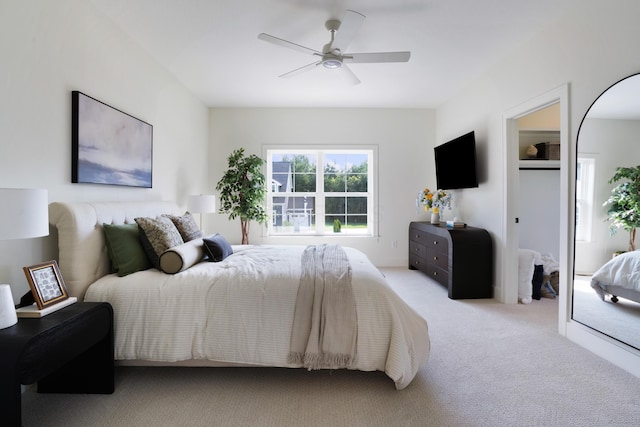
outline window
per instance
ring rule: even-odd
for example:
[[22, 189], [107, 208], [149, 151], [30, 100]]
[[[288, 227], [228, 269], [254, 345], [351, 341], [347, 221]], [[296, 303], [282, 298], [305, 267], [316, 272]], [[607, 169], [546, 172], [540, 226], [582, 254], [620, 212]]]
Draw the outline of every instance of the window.
[[288, 149], [267, 149], [267, 170], [269, 183], [267, 202], [271, 218], [268, 235], [281, 235], [304, 234], [311, 235], [335, 235], [339, 231], [340, 235], [374, 235], [374, 188], [373, 181], [374, 149]]
[[575, 232], [577, 241], [591, 241], [591, 236], [593, 209], [595, 174], [595, 158], [579, 157], [577, 161], [576, 178], [576, 227]]

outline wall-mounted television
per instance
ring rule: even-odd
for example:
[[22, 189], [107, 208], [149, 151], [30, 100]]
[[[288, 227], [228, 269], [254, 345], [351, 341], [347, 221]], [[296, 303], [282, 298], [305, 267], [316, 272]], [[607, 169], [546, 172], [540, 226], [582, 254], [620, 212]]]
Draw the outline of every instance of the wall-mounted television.
[[475, 133], [472, 131], [434, 148], [437, 186], [438, 189], [457, 189], [478, 187], [476, 163]]

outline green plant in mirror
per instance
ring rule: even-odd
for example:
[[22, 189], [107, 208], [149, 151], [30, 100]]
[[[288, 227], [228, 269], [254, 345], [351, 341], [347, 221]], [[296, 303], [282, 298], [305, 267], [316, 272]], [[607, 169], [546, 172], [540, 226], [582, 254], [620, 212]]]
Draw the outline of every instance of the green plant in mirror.
[[254, 220], [261, 224], [266, 223], [268, 218], [264, 204], [266, 196], [265, 176], [262, 172], [262, 167], [265, 161], [256, 155], [245, 155], [243, 147], [233, 151], [228, 158], [228, 168], [216, 186], [216, 190], [219, 191], [220, 205], [220, 212], [228, 214], [230, 219], [241, 218], [242, 244], [248, 244], [250, 222]]
[[608, 183], [611, 184], [622, 181], [613, 188], [610, 196], [603, 206], [607, 207], [607, 221], [611, 222], [610, 227], [611, 236], [613, 235], [621, 228], [629, 233], [629, 250], [632, 251], [636, 249], [635, 242], [636, 230], [640, 225], [640, 166], [633, 167], [617, 167], [615, 173]]

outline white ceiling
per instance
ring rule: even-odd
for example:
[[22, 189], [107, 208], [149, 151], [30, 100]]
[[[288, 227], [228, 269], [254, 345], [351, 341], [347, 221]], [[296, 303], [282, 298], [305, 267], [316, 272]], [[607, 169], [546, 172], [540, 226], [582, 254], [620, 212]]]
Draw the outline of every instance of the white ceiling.
[[[431, 108], [439, 105], [476, 78], [491, 64], [538, 33], [580, 0], [249, 0], [89, 0], [206, 104], [213, 107], [364, 107]], [[256, 39], [263, 32], [317, 50], [330, 40], [330, 33], [323, 27], [326, 19], [340, 19], [347, 9], [358, 11], [368, 17], [348, 47], [348, 52], [412, 51], [409, 63], [373, 64], [349, 64], [362, 83], [354, 86], [345, 83], [334, 70], [320, 68], [289, 79], [276, 76], [312, 62], [315, 58]]]

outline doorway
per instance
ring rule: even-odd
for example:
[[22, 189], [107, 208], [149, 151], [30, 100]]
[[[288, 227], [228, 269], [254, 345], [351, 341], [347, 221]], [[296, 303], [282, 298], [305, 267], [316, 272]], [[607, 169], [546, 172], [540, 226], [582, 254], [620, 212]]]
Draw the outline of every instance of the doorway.
[[560, 246], [560, 162], [559, 158], [560, 124], [560, 104], [557, 102], [551, 105], [535, 111], [518, 119], [519, 137], [519, 165], [518, 218], [519, 248], [532, 250], [550, 259], [546, 259], [545, 270], [558, 263]]
[[574, 150], [569, 141], [568, 110], [568, 85], [564, 85], [526, 102], [505, 112], [503, 117], [505, 165], [505, 184], [504, 191], [505, 201], [504, 226], [505, 246], [503, 254], [503, 268], [502, 287], [497, 296], [503, 303], [518, 304], [518, 251], [520, 243], [519, 220], [518, 216], [519, 204], [520, 171], [519, 126], [518, 120], [558, 103], [560, 119], [559, 133], [560, 141], [560, 159], [559, 163], [560, 179], [560, 216], [559, 220], [560, 238], [559, 258], [560, 268], [560, 294], [558, 298], [558, 328], [562, 335], [566, 335], [566, 323], [570, 309], [570, 302], [568, 284], [568, 273], [573, 271], [572, 262], [573, 244], [570, 245], [570, 210], [573, 206], [573, 200], [569, 196], [570, 159]]

